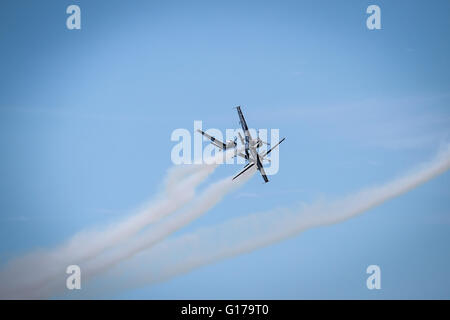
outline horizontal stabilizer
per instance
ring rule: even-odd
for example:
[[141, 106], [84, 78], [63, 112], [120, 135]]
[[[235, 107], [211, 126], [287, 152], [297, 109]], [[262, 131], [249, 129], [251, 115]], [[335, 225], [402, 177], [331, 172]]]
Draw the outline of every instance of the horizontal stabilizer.
[[279, 141], [279, 142], [266, 152], [261, 155], [262, 159], [263, 158], [268, 154], [280, 144], [286, 139], [284, 138]]

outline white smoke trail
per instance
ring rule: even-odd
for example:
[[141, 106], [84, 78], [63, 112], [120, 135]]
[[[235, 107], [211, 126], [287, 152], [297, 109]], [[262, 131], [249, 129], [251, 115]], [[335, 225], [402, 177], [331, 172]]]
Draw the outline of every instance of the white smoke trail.
[[124, 247], [117, 250], [107, 257], [103, 257], [99, 260], [93, 260], [92, 263], [83, 268], [86, 272], [88, 276], [99, 273], [112, 266], [131, 257], [140, 252], [149, 248], [183, 227], [187, 225], [208, 211], [222, 200], [225, 195], [246, 183], [251, 178], [255, 171], [251, 169], [245, 173], [237, 180], [232, 180], [232, 177], [225, 178], [209, 186], [194, 202], [189, 208], [177, 215], [172, 216], [156, 225], [136, 239], [134, 239]]
[[0, 273], [0, 281], [2, 285], [0, 291], [0, 297], [41, 297], [38, 293], [42, 287], [47, 287], [49, 283], [65, 275], [65, 269], [68, 265], [75, 264], [79, 265], [88, 260], [123, 242], [136, 234], [150, 224], [156, 222], [181, 208], [195, 197], [195, 188], [209, 176], [221, 162], [234, 156], [235, 150], [230, 150], [224, 153], [218, 153], [213, 157], [204, 160], [205, 164], [177, 168], [170, 171], [166, 180], [166, 189], [160, 199], [143, 209], [137, 214], [121, 222], [100, 230], [94, 230], [81, 232], [73, 237], [65, 244], [52, 250], [40, 250], [26, 255], [9, 262]]
[[[307, 229], [341, 222], [358, 215], [383, 203], [388, 200], [399, 196], [413, 189], [450, 169], [450, 145], [447, 145], [444, 149], [435, 159], [404, 176], [380, 186], [374, 187], [357, 192], [342, 199], [326, 203], [322, 202], [307, 206], [300, 206], [288, 209], [278, 209], [234, 219], [225, 223], [159, 243], [149, 251], [139, 256], [130, 263], [124, 265], [108, 275], [116, 279], [106, 287], [109, 292], [142, 286], [154, 283], [161, 282], [199, 267], [241, 254], [249, 252], [293, 236]], [[127, 278], [119, 277], [123, 274], [128, 274]]]
[[[171, 234], [184, 227], [208, 211], [223, 199], [225, 195], [246, 183], [251, 178], [255, 171], [251, 169], [236, 180], [232, 180], [232, 177], [228, 177], [221, 180], [208, 186], [205, 191], [194, 200], [192, 204], [183, 211], [178, 214], [171, 216], [157, 224], [136, 238], [132, 239], [127, 243], [122, 246], [80, 265], [83, 275], [83, 282], [85, 283], [91, 280], [95, 276], [104, 272], [122, 262], [151, 247], [164, 239]], [[66, 291], [61, 285], [64, 281], [65, 276], [48, 282], [47, 281], [46, 285], [34, 293], [40, 297], [48, 297], [60, 294]]]
[[[176, 187], [166, 189], [165, 193], [155, 202], [141, 209], [138, 213], [123, 221], [112, 225], [101, 230], [92, 230], [80, 232], [74, 236], [65, 244], [52, 250], [40, 250], [11, 261], [0, 273], [0, 280], [2, 284], [1, 292], [7, 292], [8, 296], [14, 297], [16, 293], [18, 297], [26, 296], [31, 292], [36, 292], [43, 286], [63, 275], [67, 266], [73, 264], [79, 264], [94, 257], [108, 249], [121, 243], [138, 232], [150, 223], [154, 223], [165, 216], [177, 210], [192, 199], [195, 193], [195, 186], [205, 179], [214, 168], [210, 166], [191, 174]], [[36, 297], [33, 293], [30, 297]]]

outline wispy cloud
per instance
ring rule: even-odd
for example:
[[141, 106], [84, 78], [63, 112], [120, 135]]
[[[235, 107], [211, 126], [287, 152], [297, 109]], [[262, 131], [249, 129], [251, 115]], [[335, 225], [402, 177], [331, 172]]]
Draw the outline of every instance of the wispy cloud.
[[14, 222], [18, 222], [23, 223], [21, 222], [26, 222], [30, 221], [30, 218], [22, 215], [18, 216], [14, 216], [6, 217], [4, 219], [5, 221]]
[[260, 110], [259, 115], [268, 122], [277, 123], [293, 123], [307, 127], [311, 130], [317, 130], [317, 134], [326, 131], [330, 139], [343, 139], [366, 146], [367, 145], [389, 149], [407, 149], [428, 147], [433, 146], [443, 141], [447, 141], [450, 136], [450, 115], [447, 110], [450, 103], [450, 93], [432, 95], [421, 95], [397, 98], [371, 98], [343, 103], [324, 102], [312, 105], [292, 106], [277, 106], [276, 110]]

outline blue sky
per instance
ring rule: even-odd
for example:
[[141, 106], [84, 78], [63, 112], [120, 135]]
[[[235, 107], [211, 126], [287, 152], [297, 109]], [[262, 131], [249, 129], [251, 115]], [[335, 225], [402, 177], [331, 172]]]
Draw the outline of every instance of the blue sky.
[[[450, 124], [450, 26], [448, 1], [247, 1], [179, 1], [21, 1], [5, 1], [0, 12], [0, 146], [2, 150], [0, 191], [0, 263], [38, 247], [53, 247], [84, 228], [120, 219], [155, 195], [170, 164], [171, 132], [178, 127], [192, 130], [194, 120], [202, 120], [205, 128], [225, 129], [239, 126], [233, 106], [241, 105], [250, 126], [261, 128], [278, 128], [287, 139], [280, 150], [280, 172], [264, 186], [258, 176], [190, 226], [188, 230], [273, 207], [313, 201], [323, 196], [336, 197], [376, 184], [380, 184], [433, 157], [440, 144], [448, 140]], [[450, 298], [450, 255], [447, 247], [450, 242], [450, 174], [446, 173], [423, 186], [347, 222], [308, 231], [282, 243], [200, 269], [158, 285], [125, 292], [118, 298], [366, 298]], [[370, 291], [365, 287], [367, 265], [378, 264], [382, 272], [382, 290]], [[372, 3], [381, 6], [382, 29], [371, 31], [366, 28], [366, 7]], [[66, 9], [71, 3], [81, 6], [82, 30], [66, 30]], [[237, 172], [238, 165], [218, 169], [210, 181]]]

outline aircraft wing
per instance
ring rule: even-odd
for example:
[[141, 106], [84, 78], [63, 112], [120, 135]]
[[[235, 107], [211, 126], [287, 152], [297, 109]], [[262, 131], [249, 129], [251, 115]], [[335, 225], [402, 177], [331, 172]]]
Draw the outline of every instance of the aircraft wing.
[[266, 174], [262, 164], [260, 160], [260, 156], [257, 154], [256, 160], [257, 168], [259, 171], [262, 177], [265, 182], [265, 183], [269, 182], [269, 181]]
[[244, 169], [235, 176], [234, 176], [232, 180], [236, 179], [238, 177], [251, 168], [256, 164], [258, 170], [263, 178], [266, 184], [269, 181], [266, 174], [261, 162], [260, 159], [259, 155], [258, 154], [256, 162], [249, 162], [244, 168]]
[[246, 135], [246, 131], [248, 131], [248, 127], [246, 123], [245, 119], [241, 110], [240, 106], [238, 106], [236, 107], [238, 114], [241, 126], [243, 130], [245, 135]]
[[255, 165], [254, 161], [253, 163], [248, 163], [241, 172], [240, 172], [235, 176], [231, 179], [233, 180], [240, 176], [241, 175], [249, 169], [253, 167]]
[[226, 144], [212, 136], [206, 133], [201, 130], [198, 129], [197, 131], [202, 134], [202, 135], [210, 140], [212, 144], [216, 146], [220, 149], [222, 150], [226, 149]]
[[240, 106], [237, 106], [236, 108], [238, 113], [239, 119], [239, 121], [243, 130], [245, 138], [245, 154], [247, 161], [249, 158], [249, 144], [250, 140], [252, 140], [248, 127], [242, 112]]
[[272, 148], [260, 155], [258, 154], [256, 154], [256, 161], [257, 167], [260, 172], [263, 179], [264, 179], [265, 183], [269, 182], [269, 181], [266, 174], [261, 162], [261, 160], [281, 143], [286, 139], [284, 138], [281, 140], [275, 145]]

